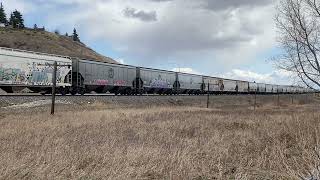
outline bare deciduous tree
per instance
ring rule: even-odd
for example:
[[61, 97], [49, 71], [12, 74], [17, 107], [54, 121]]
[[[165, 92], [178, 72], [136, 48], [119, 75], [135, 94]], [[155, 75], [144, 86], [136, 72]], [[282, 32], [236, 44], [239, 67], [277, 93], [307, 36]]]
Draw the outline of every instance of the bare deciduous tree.
[[320, 88], [320, 24], [320, 0], [280, 0], [277, 10], [278, 11], [275, 19], [279, 34], [278, 39], [284, 52], [281, 57], [276, 59], [276, 63], [279, 68], [295, 73], [301, 80], [305, 84], [310, 88]]

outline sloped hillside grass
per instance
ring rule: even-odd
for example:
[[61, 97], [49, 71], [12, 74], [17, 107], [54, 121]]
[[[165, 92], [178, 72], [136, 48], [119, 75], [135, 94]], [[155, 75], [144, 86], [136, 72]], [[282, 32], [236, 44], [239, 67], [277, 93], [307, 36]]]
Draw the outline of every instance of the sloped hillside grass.
[[0, 47], [4, 47], [25, 50], [45, 53], [61, 55], [73, 57], [77, 57], [85, 59], [90, 59], [98, 61], [117, 63], [116, 61], [108, 57], [103, 56], [97, 53], [82, 43], [76, 42], [69, 38], [65, 36], [45, 31], [37, 31], [30, 29], [20, 29], [6, 28], [0, 27]]

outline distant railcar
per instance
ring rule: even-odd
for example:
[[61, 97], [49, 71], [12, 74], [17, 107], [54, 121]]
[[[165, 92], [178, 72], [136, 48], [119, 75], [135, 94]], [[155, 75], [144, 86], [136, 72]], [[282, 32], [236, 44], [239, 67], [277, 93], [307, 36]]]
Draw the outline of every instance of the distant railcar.
[[4, 48], [0, 48], [0, 87], [7, 92], [12, 92], [16, 90], [21, 90], [27, 88], [35, 92], [43, 92], [41, 93], [51, 92], [53, 72], [53, 64], [56, 60], [58, 66], [57, 73], [57, 86], [59, 91], [63, 94], [67, 92], [69, 87], [71, 87], [71, 70], [72, 62], [69, 57], [26, 51]]
[[223, 92], [226, 93], [236, 93], [238, 90], [237, 82], [236, 80], [224, 79], [223, 80]]
[[283, 86], [283, 92], [284, 94], [288, 93], [289, 89], [289, 86]]
[[248, 93], [249, 91], [249, 82], [245, 81], [241, 81], [237, 80], [237, 88], [239, 93]]
[[278, 92], [278, 86], [276, 85], [272, 85], [272, 93], [275, 94]]
[[262, 83], [257, 83], [257, 92], [260, 93], [266, 93], [266, 84]]
[[[88, 92], [94, 91], [98, 93], [104, 93], [109, 92], [117, 94], [131, 94], [133, 86], [132, 85], [136, 78], [136, 67], [132, 66], [128, 66], [119, 64], [112, 64], [87, 60], [73, 59], [73, 80], [74, 84], [77, 84], [78, 90], [81, 94]], [[73, 90], [73, 94], [77, 93]]]
[[160, 70], [147, 68], [140, 68], [140, 77], [143, 83], [143, 87], [145, 92], [150, 93], [166, 94], [170, 94], [174, 93], [174, 87], [176, 80], [176, 73], [171, 71]]
[[257, 83], [253, 82], [249, 82], [249, 92], [252, 93], [257, 93], [258, 86]]
[[203, 89], [204, 83], [204, 81], [203, 76], [199, 75], [183, 73], [178, 73], [178, 80], [180, 84], [180, 93], [187, 94], [201, 94]]
[[204, 86], [204, 90], [207, 91], [208, 91], [208, 82], [209, 84], [209, 92], [211, 93], [215, 93], [215, 94], [219, 93], [223, 91], [222, 87], [223, 83], [223, 80], [221, 78], [205, 76], [203, 78]]
[[272, 94], [273, 92], [273, 85], [269, 84], [264, 85], [266, 86], [266, 93], [268, 94]]
[[282, 94], [283, 92], [284, 94], [284, 86], [282, 85], [278, 85], [277, 87], [278, 91], [277, 92]]
[[288, 94], [292, 92], [293, 91], [293, 87], [291, 86], [287, 86], [287, 90], [286, 93]]

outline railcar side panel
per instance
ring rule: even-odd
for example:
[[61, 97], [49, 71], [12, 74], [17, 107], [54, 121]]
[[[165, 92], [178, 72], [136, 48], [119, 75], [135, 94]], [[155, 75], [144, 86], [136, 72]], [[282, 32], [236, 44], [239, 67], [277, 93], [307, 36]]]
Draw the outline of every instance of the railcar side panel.
[[221, 78], [211, 77], [204, 77], [204, 83], [205, 87], [204, 85], [205, 88], [204, 88], [206, 92], [208, 89], [208, 82], [209, 84], [209, 91], [212, 92], [219, 92], [224, 90], [222, 89], [221, 89], [223, 81]]
[[279, 85], [277, 87], [278, 91], [276, 92], [280, 93], [283, 93], [283, 86]]
[[249, 90], [252, 94], [253, 93], [257, 91], [257, 86], [258, 88], [257, 84], [253, 82], [249, 82]]
[[35, 87], [48, 87], [52, 86], [53, 66], [55, 60], [60, 67], [57, 68], [57, 86], [62, 87], [71, 86], [71, 82], [69, 82], [68, 74], [71, 70], [72, 63], [70, 59], [66, 57], [43, 54], [25, 51], [16, 50], [4, 48], [0, 48], [0, 86], [12, 86]]
[[273, 85], [269, 84], [264, 85], [266, 86], [266, 93], [273, 93]]
[[276, 85], [272, 85], [272, 93], [276, 94], [278, 91], [278, 86]]
[[203, 79], [201, 75], [186, 74], [182, 73], [178, 73], [179, 80], [180, 84], [180, 89], [187, 90], [201, 90], [201, 86], [203, 83]]
[[234, 80], [223, 79], [223, 91], [226, 92], [236, 92], [237, 90], [237, 82], [238, 81]]
[[238, 92], [243, 93], [248, 93], [249, 89], [249, 82], [245, 81], [237, 81], [238, 88]]
[[176, 76], [174, 72], [159, 70], [153, 69], [141, 68], [140, 71], [140, 75], [143, 82], [143, 84], [145, 88], [162, 89], [172, 89], [174, 84], [176, 80]]
[[266, 85], [263, 83], [257, 83], [257, 87], [258, 85], [257, 89], [258, 87], [257, 92], [264, 93], [266, 92]]
[[127, 66], [122, 65], [105, 63], [86, 60], [79, 60], [79, 72], [84, 79], [84, 85], [91, 86], [108, 86], [127, 87], [131, 87], [134, 80], [135, 80], [136, 76], [136, 71], [135, 67]]

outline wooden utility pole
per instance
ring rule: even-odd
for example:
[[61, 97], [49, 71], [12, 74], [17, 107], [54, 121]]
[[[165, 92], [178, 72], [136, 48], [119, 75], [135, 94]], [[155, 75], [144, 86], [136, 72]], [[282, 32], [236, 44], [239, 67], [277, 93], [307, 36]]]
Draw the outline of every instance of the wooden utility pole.
[[51, 115], [54, 115], [55, 107], [55, 103], [56, 87], [56, 83], [57, 67], [57, 62], [55, 61], [53, 65], [54, 66], [53, 70], [52, 85], [52, 100], [51, 111]]
[[72, 68], [71, 64], [69, 65], [58, 65], [57, 61], [53, 61], [55, 62], [52, 64], [47, 63], [43, 64], [37, 64], [40, 66], [52, 67], [53, 65], [52, 81], [52, 99], [51, 110], [51, 114], [54, 115], [55, 109], [55, 101], [56, 91], [57, 81], [56, 83], [57, 79], [57, 73], [58, 67], [69, 67], [69, 70], [71, 66]]
[[209, 108], [209, 102], [210, 98], [209, 100], [210, 96], [209, 91], [210, 90], [209, 86], [209, 82], [208, 81], [208, 85], [207, 98], [207, 108]]

